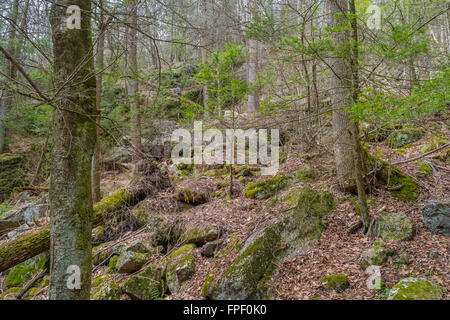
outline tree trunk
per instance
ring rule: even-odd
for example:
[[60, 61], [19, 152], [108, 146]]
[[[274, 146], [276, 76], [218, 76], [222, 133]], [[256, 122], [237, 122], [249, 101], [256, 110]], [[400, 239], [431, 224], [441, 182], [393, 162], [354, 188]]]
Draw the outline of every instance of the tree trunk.
[[[251, 92], [248, 96], [248, 102], [247, 111], [250, 113], [256, 112], [259, 105], [259, 95], [256, 88], [254, 87], [256, 83], [256, 78], [258, 67], [258, 49], [259, 51], [258, 41], [255, 39], [249, 39], [249, 46], [250, 56], [248, 66], [248, 83], [251, 88]], [[249, 0], [250, 10], [252, 10], [252, 15], [256, 14], [257, 6], [256, 0]]]
[[[57, 87], [63, 84], [57, 105], [63, 108], [54, 111], [52, 159], [50, 168], [51, 172], [50, 205], [50, 229], [51, 239], [50, 243], [51, 265], [50, 300], [72, 300], [89, 299], [90, 295], [92, 267], [91, 246], [92, 219], [93, 215], [91, 179], [91, 164], [96, 138], [96, 129], [95, 118], [90, 117], [96, 113], [95, 102], [95, 94], [96, 86], [94, 74], [94, 59], [92, 51], [91, 26], [91, 2], [87, 0], [73, 0], [71, 4], [76, 5], [81, 9], [81, 29], [69, 29], [65, 27], [66, 1], [60, 0], [52, 4], [51, 15], [55, 76]], [[80, 276], [80, 286], [75, 278], [74, 287], [70, 286], [71, 270]]]
[[[157, 190], [161, 190], [170, 186], [170, 182], [167, 173], [160, 171], [157, 166], [151, 162], [145, 161], [145, 165], [137, 164], [137, 175], [132, 181], [129, 187], [120, 190], [110, 196], [104, 198], [93, 206], [93, 227], [102, 223], [105, 214], [117, 211], [125, 207], [133, 206], [148, 196], [154, 194]], [[7, 242], [0, 246], [0, 272], [4, 271], [39, 254], [49, 249], [50, 243], [50, 228], [47, 226]]]
[[130, 4], [130, 16], [129, 41], [130, 45], [129, 60], [129, 64], [131, 71], [131, 75], [128, 95], [131, 97], [131, 123], [132, 143], [138, 152], [135, 156], [137, 159], [141, 150], [142, 152], [141, 133], [141, 121], [139, 92], [139, 84], [137, 62], [137, 1], [132, 1]]
[[[1, 102], [0, 109], [0, 153], [4, 153], [6, 146], [6, 119], [8, 111], [11, 108], [14, 101], [13, 97], [14, 93], [12, 90], [8, 89], [8, 82], [14, 83], [17, 73], [16, 67], [10, 61], [6, 60], [5, 63], [5, 74], [8, 77], [5, 81], [3, 94], [3, 98]], [[17, 28], [16, 26], [18, 18], [19, 4], [19, 0], [15, 0], [11, 12], [11, 21], [9, 26], [8, 37], [8, 51], [10, 55], [14, 58], [17, 56], [15, 40], [16, 38]]]
[[[338, 57], [334, 57], [330, 59], [330, 65], [333, 70], [331, 73], [331, 84], [333, 89], [332, 106], [332, 117], [334, 136], [334, 152], [338, 182], [341, 189], [345, 191], [356, 191], [354, 178], [353, 145], [352, 133], [354, 124], [351, 120], [345, 108], [352, 104], [352, 70], [348, 65], [346, 59]], [[348, 0], [328, 0], [328, 4], [330, 16], [330, 27], [334, 28], [341, 25], [345, 22], [348, 10]], [[343, 30], [334, 34], [334, 40], [335, 48], [343, 47], [342, 45], [350, 42], [350, 32], [347, 30]], [[344, 15], [337, 17], [334, 16], [340, 12]], [[348, 57], [350, 56], [350, 52], [348, 52]]]
[[[100, 3], [100, 22], [99, 29], [100, 31], [97, 44], [97, 57], [96, 61], [97, 65], [96, 90], [96, 106], [97, 112], [99, 116], [101, 115], [102, 89], [102, 73], [104, 66], [104, 49], [105, 37], [103, 7], [103, 1], [101, 0]], [[100, 121], [100, 117], [96, 118], [96, 138], [97, 136], [92, 163], [92, 193], [93, 203], [97, 203], [101, 198], [100, 182], [101, 178], [100, 158], [100, 141], [99, 136], [100, 130], [99, 125]]]

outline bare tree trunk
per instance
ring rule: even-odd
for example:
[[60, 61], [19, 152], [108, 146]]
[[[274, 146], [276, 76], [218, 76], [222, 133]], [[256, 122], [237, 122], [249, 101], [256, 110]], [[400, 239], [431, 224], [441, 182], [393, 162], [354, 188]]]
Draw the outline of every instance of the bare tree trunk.
[[[256, 77], [258, 69], [258, 64], [259, 56], [258, 49], [259, 51], [258, 41], [255, 39], [249, 39], [249, 46], [250, 56], [248, 66], [248, 84], [252, 87], [251, 92], [248, 96], [248, 102], [247, 111], [250, 113], [256, 112], [259, 105], [259, 94], [256, 88], [254, 88], [256, 81]], [[249, 0], [250, 10], [252, 10], [252, 15], [256, 14], [257, 6], [256, 0]]]
[[[334, 136], [334, 152], [338, 181], [342, 190], [355, 192], [355, 188], [353, 150], [353, 144], [352, 133], [354, 124], [351, 120], [345, 108], [351, 105], [353, 101], [352, 82], [352, 69], [346, 64], [347, 60], [339, 57], [334, 57], [330, 59], [330, 65], [333, 69], [331, 73], [331, 84], [333, 89], [332, 106], [332, 117]], [[330, 26], [334, 28], [341, 25], [345, 22], [348, 10], [348, 0], [327, 0], [330, 16]], [[335, 49], [350, 41], [350, 33], [347, 29], [335, 33], [334, 37]], [[339, 13], [344, 14], [339, 16], [334, 16]]]
[[[8, 82], [14, 83], [17, 73], [16, 66], [7, 60], [5, 62], [5, 73], [8, 77], [5, 81], [3, 92], [3, 98], [1, 102], [0, 109], [0, 153], [4, 152], [6, 145], [6, 119], [8, 110], [12, 107], [14, 101], [13, 97], [14, 93], [12, 90], [8, 89]], [[17, 28], [16, 26], [18, 18], [19, 4], [19, 0], [15, 0], [11, 12], [11, 21], [9, 26], [8, 37], [8, 49], [9, 53], [13, 58], [17, 56], [15, 40], [16, 38]]]
[[92, 245], [91, 237], [93, 214], [91, 179], [91, 163], [96, 139], [95, 120], [90, 116], [96, 113], [95, 102], [95, 94], [96, 86], [94, 74], [94, 59], [92, 50], [91, 27], [91, 2], [87, 0], [72, 0], [71, 4], [76, 5], [81, 9], [81, 29], [69, 29], [65, 27], [66, 1], [60, 0], [52, 3], [51, 16], [55, 77], [56, 86], [64, 85], [60, 92], [58, 105], [65, 109], [54, 110], [52, 159], [51, 163], [50, 214], [51, 224], [50, 229], [51, 239], [50, 243], [51, 267], [50, 299], [65, 300], [89, 299], [90, 295], [92, 267], [91, 249]]
[[[132, 1], [130, 5], [131, 6], [130, 11], [131, 19], [129, 31], [129, 41], [130, 45], [129, 60], [130, 58], [129, 64], [131, 71], [131, 76], [129, 88], [129, 96], [131, 96], [131, 108], [132, 144], [138, 151], [142, 151], [141, 134], [141, 116], [139, 92], [139, 84], [137, 62], [137, 1]], [[135, 157], [139, 157], [136, 154]]]
[[[207, 0], [202, 0], [201, 3], [201, 10], [203, 18], [202, 25], [203, 31], [202, 29], [201, 36], [201, 49], [200, 47], [201, 53], [201, 59], [202, 63], [206, 64], [207, 62], [207, 51], [206, 46], [207, 40], [206, 35], [207, 37], [207, 29], [208, 25], [207, 14]], [[208, 95], [207, 90], [207, 86], [203, 86], [202, 90], [203, 100], [203, 106], [205, 110], [205, 114], [206, 114]]]
[[104, 25], [103, 4], [103, 0], [100, 0], [100, 9], [99, 7], [100, 15], [100, 23], [99, 27], [100, 33], [97, 42], [97, 56], [96, 60], [97, 66], [96, 89], [96, 106], [98, 117], [96, 120], [96, 136], [97, 136], [92, 163], [92, 193], [93, 203], [100, 201], [101, 197], [100, 182], [101, 178], [100, 157], [101, 157], [100, 150], [100, 141], [99, 136], [100, 130], [99, 126], [100, 122], [101, 109], [102, 95], [102, 73], [104, 66], [104, 54], [105, 34]]

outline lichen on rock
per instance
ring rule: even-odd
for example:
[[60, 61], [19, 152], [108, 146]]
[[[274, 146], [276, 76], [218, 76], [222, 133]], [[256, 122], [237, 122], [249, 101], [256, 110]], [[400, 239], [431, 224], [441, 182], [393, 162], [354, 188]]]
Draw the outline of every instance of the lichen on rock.
[[380, 237], [385, 241], [395, 240], [396, 241], [404, 241], [413, 240], [415, 233], [415, 229], [410, 219], [403, 213], [391, 213], [383, 216], [376, 220], [372, 232], [373, 235]]
[[442, 297], [442, 291], [438, 285], [428, 280], [419, 278], [404, 278], [397, 284], [393, 286], [389, 293], [388, 300], [440, 300]]

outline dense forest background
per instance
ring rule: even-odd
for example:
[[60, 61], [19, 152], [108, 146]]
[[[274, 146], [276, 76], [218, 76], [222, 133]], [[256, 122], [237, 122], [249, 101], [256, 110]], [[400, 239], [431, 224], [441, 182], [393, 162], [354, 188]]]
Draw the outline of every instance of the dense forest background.
[[[5, 0], [0, 5], [0, 299], [10, 299], [280, 299], [448, 299], [450, 292], [449, 270], [450, 234], [449, 170], [450, 7], [448, 1], [392, 0], [54, 0]], [[202, 121], [202, 129], [234, 129], [279, 130], [279, 172], [271, 177], [260, 175], [265, 164], [175, 164], [170, 154], [179, 141], [171, 134], [182, 127], [192, 131], [196, 121]]]

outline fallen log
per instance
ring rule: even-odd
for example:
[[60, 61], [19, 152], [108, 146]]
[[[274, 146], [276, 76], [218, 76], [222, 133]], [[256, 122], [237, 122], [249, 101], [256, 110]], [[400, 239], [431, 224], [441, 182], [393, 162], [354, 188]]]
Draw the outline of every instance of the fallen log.
[[[128, 187], [120, 190], [113, 194], [104, 198], [99, 202], [94, 205], [93, 224], [96, 226], [102, 223], [103, 217], [106, 213], [117, 211], [127, 206], [133, 206], [149, 195], [154, 193], [158, 190], [167, 188], [170, 184], [167, 173], [159, 170], [153, 163], [145, 161], [138, 164], [136, 167], [137, 174]], [[49, 250], [50, 244], [50, 226], [44, 226], [44, 227], [23, 235], [13, 240], [4, 243], [0, 245], [0, 272], [4, 271], [41, 253]]]

